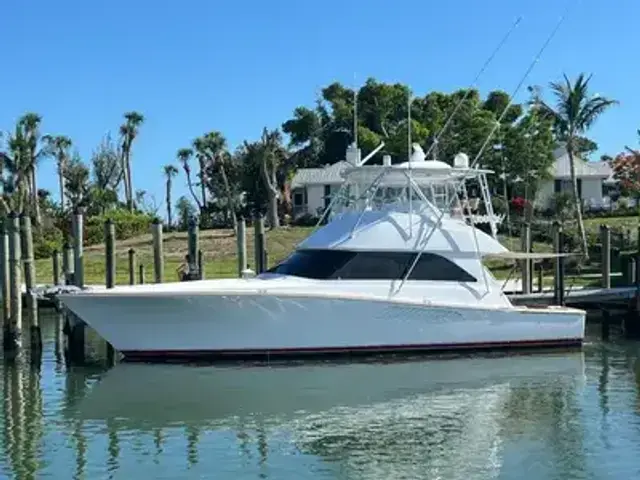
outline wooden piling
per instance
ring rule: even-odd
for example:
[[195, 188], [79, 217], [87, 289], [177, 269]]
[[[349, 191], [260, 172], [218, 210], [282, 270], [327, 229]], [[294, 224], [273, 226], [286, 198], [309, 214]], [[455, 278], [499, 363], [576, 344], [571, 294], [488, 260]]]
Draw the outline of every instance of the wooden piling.
[[256, 273], [259, 274], [265, 272], [265, 265], [264, 261], [265, 259], [264, 253], [265, 249], [265, 229], [264, 218], [262, 214], [258, 213], [255, 217], [254, 222], [254, 229], [255, 233], [254, 244], [254, 254]]
[[[559, 305], [564, 305], [564, 257], [558, 256], [555, 261], [554, 276], [554, 304]], [[558, 221], [554, 221], [553, 226], [554, 252], [558, 254], [562, 254], [564, 249], [563, 248], [564, 242], [562, 226]]]
[[145, 268], [143, 264], [140, 264], [139, 267], [139, 284], [143, 285], [145, 282]]
[[[532, 262], [529, 259], [521, 261], [522, 279], [522, 290], [523, 294], [531, 294], [532, 275], [531, 266]], [[521, 236], [522, 243], [521, 248], [523, 253], [529, 253], [531, 250], [531, 228], [529, 224], [524, 224], [522, 229]]]
[[105, 245], [105, 284], [107, 289], [113, 288], [115, 284], [116, 272], [115, 238], [115, 226], [111, 218], [105, 221], [104, 229]]
[[42, 338], [38, 315], [38, 306], [37, 297], [35, 293], [36, 281], [36, 276], [31, 218], [27, 215], [22, 215], [20, 219], [21, 249], [25, 278], [26, 296], [25, 301], [27, 314], [30, 326], [30, 346], [33, 360], [37, 361], [40, 357], [42, 350]]
[[537, 289], [539, 293], [543, 291], [544, 285], [544, 266], [542, 262], [541, 261], [538, 265], [537, 274], [538, 274], [537, 281]]
[[198, 270], [199, 264], [198, 260], [199, 244], [199, 230], [197, 222], [194, 217], [190, 219], [188, 227], [188, 279], [194, 279], [199, 278], [199, 274]]
[[74, 278], [74, 250], [72, 245], [66, 240], [63, 246], [62, 259], [62, 264], [64, 280], [65, 285], [71, 285], [75, 284]]
[[163, 254], [163, 227], [161, 222], [157, 219], [152, 224], [153, 249], [154, 269], [154, 279], [155, 283], [162, 283], [164, 275]]
[[[106, 219], [104, 228], [105, 244], [105, 262], [106, 266], [105, 273], [105, 284], [107, 289], [114, 288], [116, 275], [116, 263], [115, 230], [115, 226], [112, 219]], [[106, 351], [107, 363], [112, 366], [115, 362], [115, 350], [111, 344], [107, 342], [106, 345]]]
[[53, 284], [56, 286], [60, 285], [60, 279], [61, 281], [60, 272], [60, 254], [56, 248], [52, 254], [52, 262], [53, 280]]
[[0, 225], [0, 279], [2, 290], [3, 316], [3, 326], [9, 325], [10, 319], [10, 297], [9, 252], [9, 240], [8, 229], [9, 227], [8, 220], [4, 219]]
[[607, 289], [611, 288], [611, 235], [610, 228], [606, 225], [601, 225], [600, 228], [601, 243], [602, 247], [601, 258], [602, 283], [602, 287]]
[[74, 251], [73, 249], [74, 257], [74, 284], [80, 288], [84, 288], [83, 241], [84, 221], [82, 210], [77, 210], [73, 216], [73, 229]]
[[135, 250], [131, 247], [128, 251], [128, 258], [129, 280], [129, 284], [131, 285], [135, 285], [136, 260]]
[[4, 325], [4, 330], [3, 345], [5, 352], [17, 353], [22, 348], [22, 318], [21, 265], [21, 255], [20, 226], [18, 217], [13, 211], [9, 215], [9, 289], [10, 313], [9, 322]]
[[247, 250], [246, 239], [246, 223], [244, 218], [240, 217], [237, 222], [237, 245], [238, 267], [238, 277], [242, 277], [242, 273], [247, 267], [247, 263], [246, 254]]
[[204, 280], [205, 278], [204, 259], [202, 250], [198, 250], [198, 264], [199, 280]]

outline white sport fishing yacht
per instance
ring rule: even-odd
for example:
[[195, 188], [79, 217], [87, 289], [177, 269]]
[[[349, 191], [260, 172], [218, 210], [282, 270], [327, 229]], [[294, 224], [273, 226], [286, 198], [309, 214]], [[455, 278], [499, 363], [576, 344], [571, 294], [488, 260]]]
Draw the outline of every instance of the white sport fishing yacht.
[[[491, 172], [469, 166], [468, 156], [459, 153], [452, 164], [427, 159], [417, 143], [408, 162], [392, 165], [387, 155], [382, 165], [364, 165], [381, 146], [361, 161], [356, 144], [347, 150], [347, 159], [353, 166], [345, 171], [345, 182], [325, 214], [327, 222], [303, 241], [287, 259], [263, 274], [242, 278], [127, 286], [59, 295], [60, 302], [95, 330], [127, 358], [137, 360], [229, 356], [235, 357], [370, 352], [431, 351], [517, 347], [573, 346], [582, 344], [585, 328], [585, 311], [566, 307], [514, 307], [491, 272], [483, 264], [483, 257], [521, 258], [499, 243], [486, 175]], [[481, 219], [468, 208], [467, 182], [478, 185], [485, 212]], [[478, 222], [489, 222], [491, 235], [475, 227]]]

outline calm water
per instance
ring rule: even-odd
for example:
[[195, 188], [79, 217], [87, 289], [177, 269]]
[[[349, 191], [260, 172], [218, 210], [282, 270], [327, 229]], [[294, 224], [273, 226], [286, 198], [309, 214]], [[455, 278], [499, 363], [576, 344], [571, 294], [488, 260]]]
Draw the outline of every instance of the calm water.
[[[16, 367], [4, 367], [2, 374], [3, 422], [0, 437], [0, 478], [174, 479], [183, 478], [249, 479], [492, 479], [640, 479], [640, 344], [620, 341], [603, 344], [593, 337], [583, 351], [496, 358], [466, 358], [376, 363], [279, 366], [164, 366], [121, 364], [109, 370], [100, 367], [67, 369], [60, 355], [59, 328], [54, 316], [43, 320], [45, 353], [39, 370], [25, 362]], [[102, 344], [95, 342], [95, 356], [99, 358]]]

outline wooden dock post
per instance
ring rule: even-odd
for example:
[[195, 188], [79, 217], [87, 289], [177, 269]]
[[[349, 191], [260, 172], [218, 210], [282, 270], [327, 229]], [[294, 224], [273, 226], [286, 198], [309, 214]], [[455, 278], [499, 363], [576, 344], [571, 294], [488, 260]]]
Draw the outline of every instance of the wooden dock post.
[[38, 304], [34, 289], [36, 285], [36, 277], [32, 229], [31, 218], [27, 215], [23, 214], [20, 218], [21, 240], [21, 250], [24, 269], [26, 292], [26, 308], [30, 326], [30, 346], [32, 354], [32, 360], [39, 361], [42, 350], [42, 338], [38, 315]]
[[139, 284], [141, 285], [145, 284], [145, 269], [144, 264], [140, 264], [139, 267]]
[[112, 219], [109, 219], [105, 221], [104, 229], [105, 243], [105, 284], [108, 289], [115, 287], [116, 269], [115, 240], [115, 226]]
[[9, 322], [4, 325], [3, 346], [6, 353], [16, 353], [22, 348], [22, 325], [21, 256], [20, 226], [18, 217], [14, 212], [10, 212], [9, 217], [9, 289], [10, 313]]
[[[105, 284], [107, 289], [111, 289], [115, 287], [116, 269], [116, 254], [115, 241], [116, 237], [115, 230], [115, 226], [112, 219], [107, 219], [105, 222], [104, 232], [105, 238], [105, 261], [106, 265], [105, 274]], [[107, 342], [107, 363], [111, 365], [115, 364], [115, 350], [111, 344]]]
[[164, 275], [163, 254], [163, 226], [159, 219], [155, 219], [152, 225], [153, 249], [154, 271], [154, 283], [162, 283]]
[[[564, 305], [564, 257], [558, 256], [555, 261], [554, 278], [554, 304], [559, 305]], [[563, 248], [564, 242], [562, 226], [559, 221], [554, 221], [553, 226], [554, 252], [558, 254], [562, 254], [564, 249]]]
[[538, 272], [537, 284], [537, 288], [538, 292], [542, 292], [544, 287], [544, 266], [542, 262], [541, 261], [538, 265], [537, 274]]
[[129, 281], [129, 285], [135, 285], [136, 260], [135, 250], [131, 247], [128, 251], [128, 261]]
[[56, 286], [60, 285], [60, 255], [59, 250], [55, 249], [52, 253], [52, 266], [53, 280], [53, 284]]
[[601, 254], [602, 288], [611, 289], [611, 235], [610, 228], [606, 225], [600, 225], [600, 231], [602, 250]]
[[247, 266], [246, 251], [247, 253], [246, 236], [246, 225], [244, 217], [240, 217], [237, 221], [237, 245], [238, 267], [238, 276], [241, 277], [244, 270], [246, 270]]
[[74, 278], [74, 263], [73, 246], [66, 240], [63, 246], [62, 259], [62, 263], [64, 282], [65, 285], [71, 285], [75, 284]]
[[189, 222], [188, 229], [188, 276], [189, 280], [193, 280], [199, 278], [200, 274], [199, 271], [198, 252], [200, 251], [199, 240], [199, 228], [195, 218], [192, 217]]
[[74, 284], [80, 288], [84, 288], [83, 242], [84, 222], [83, 214], [82, 210], [77, 210], [73, 216], [73, 228], [74, 250], [73, 249], [74, 257]]
[[265, 271], [264, 255], [265, 247], [265, 230], [264, 217], [261, 213], [257, 213], [254, 220], [254, 231], [255, 229], [254, 246], [255, 267], [257, 275]]
[[[532, 289], [532, 273], [531, 269], [532, 261], [527, 259], [521, 261], [522, 279], [522, 294], [530, 294]], [[522, 243], [521, 248], [523, 253], [530, 253], [531, 249], [531, 228], [529, 224], [524, 224], [522, 228], [521, 237]]]
[[203, 254], [202, 250], [198, 250], [198, 264], [199, 280], [204, 280], [205, 278], [205, 274], [204, 261]]
[[9, 252], [8, 220], [4, 219], [1, 224], [0, 229], [0, 265], [1, 269], [0, 274], [0, 279], [2, 290], [3, 316], [3, 326], [9, 325], [10, 319], [10, 297]]

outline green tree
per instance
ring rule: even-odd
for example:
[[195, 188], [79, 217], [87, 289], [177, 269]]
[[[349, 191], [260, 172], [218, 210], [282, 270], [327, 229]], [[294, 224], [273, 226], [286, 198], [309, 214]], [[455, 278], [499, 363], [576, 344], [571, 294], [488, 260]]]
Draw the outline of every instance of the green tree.
[[195, 216], [196, 210], [193, 205], [185, 196], [181, 196], [178, 200], [176, 204], [176, 209], [178, 216], [178, 223], [180, 230], [187, 230], [190, 220]]
[[557, 139], [564, 143], [569, 158], [573, 195], [575, 206], [574, 210], [584, 256], [588, 257], [587, 239], [582, 216], [582, 206], [578, 191], [575, 162], [581, 140], [599, 116], [618, 101], [597, 95], [591, 95], [589, 91], [589, 84], [591, 77], [581, 73], [573, 83], [565, 74], [562, 81], [550, 83], [550, 87], [555, 99], [555, 108], [549, 105], [539, 97], [536, 100], [541, 112], [549, 118], [553, 118]]
[[[193, 141], [193, 145], [199, 160], [201, 167], [200, 177], [202, 183], [206, 181], [205, 174], [206, 176], [207, 165], [214, 167], [221, 178], [224, 188], [224, 197], [226, 197], [227, 211], [232, 220], [234, 231], [237, 223], [236, 204], [233, 193], [233, 190], [228, 177], [225, 163], [229, 157], [225, 138], [219, 131], [211, 131]], [[202, 209], [206, 208], [204, 192], [203, 197]]]
[[36, 226], [41, 226], [41, 219], [38, 195], [37, 178], [37, 165], [40, 159], [48, 153], [40, 148], [40, 143], [42, 139], [40, 132], [41, 116], [35, 113], [27, 113], [18, 120], [18, 126], [22, 131], [22, 140], [24, 144], [23, 150], [26, 164], [26, 175], [28, 180], [27, 187], [29, 202], [32, 217]]
[[64, 173], [65, 187], [72, 210], [76, 210], [80, 207], [87, 207], [90, 199], [90, 193], [91, 189], [90, 180], [90, 170], [88, 166], [84, 164], [77, 151], [74, 153], [68, 162]]
[[166, 184], [166, 202], [167, 212], [168, 224], [169, 230], [172, 226], [172, 204], [171, 200], [172, 186], [172, 180], [178, 173], [178, 169], [173, 165], [169, 164], [164, 166], [163, 170], [164, 172]]

